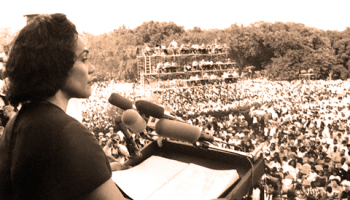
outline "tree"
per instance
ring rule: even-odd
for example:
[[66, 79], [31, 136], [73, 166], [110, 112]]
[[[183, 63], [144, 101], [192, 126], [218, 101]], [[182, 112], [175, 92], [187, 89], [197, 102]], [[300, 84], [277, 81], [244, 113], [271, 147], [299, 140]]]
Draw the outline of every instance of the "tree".
[[305, 27], [303, 24], [290, 23], [284, 24], [278, 23], [276, 24], [270, 24], [264, 25], [264, 30], [270, 30], [272, 32], [264, 31], [264, 44], [270, 48], [274, 53], [274, 58], [271, 59], [271, 63], [267, 65], [267, 70], [271, 77], [278, 77], [281, 79], [293, 79], [298, 78], [300, 71], [312, 69], [314, 72], [322, 77], [327, 77], [335, 63], [335, 59], [331, 45], [331, 43], [325, 32], [314, 28]]
[[240, 76], [245, 66], [251, 65], [251, 62], [256, 55], [259, 47], [259, 35], [255, 32], [254, 31], [255, 27], [239, 27], [236, 25], [231, 26], [231, 27], [229, 39], [229, 46], [230, 48], [229, 53], [230, 57], [234, 59], [238, 65], [239, 69], [239, 72]]
[[[336, 57], [338, 66], [339, 65], [342, 65], [346, 70], [350, 71], [350, 37], [346, 37], [334, 43], [334, 53]], [[345, 76], [344, 74], [343, 77]]]
[[330, 71], [329, 74], [329, 79], [332, 80], [334, 78], [339, 78], [344, 79], [348, 78], [348, 71], [343, 65], [339, 64], [338, 65], [334, 65]]
[[299, 73], [298, 73], [302, 68], [302, 58], [304, 54], [303, 50], [289, 50], [282, 56], [274, 58], [272, 58], [272, 62], [266, 68], [268, 77], [271, 79], [276, 79], [289, 80], [298, 78]]
[[[215, 41], [219, 44], [226, 44], [229, 48], [229, 57], [237, 63], [241, 73], [246, 66], [254, 66], [256, 70], [265, 70], [271, 78], [292, 79], [297, 78], [301, 70], [307, 70], [311, 69], [322, 77], [338, 77], [344, 79], [349, 77], [350, 67], [350, 27], [343, 31], [325, 31], [313, 28], [307, 27], [303, 24], [297, 23], [287, 23], [279, 22], [271, 23], [262, 21], [253, 23], [248, 26], [234, 24], [223, 30], [215, 29], [203, 30], [198, 27], [185, 31], [183, 26], [179, 26], [172, 22], [162, 22], [151, 21], [143, 23], [134, 29], [131, 29], [125, 25], [120, 26], [112, 32], [95, 36], [88, 33], [83, 33], [84, 40], [88, 43], [90, 50], [90, 60], [96, 69], [96, 75], [105, 79], [112, 77], [122, 80], [128, 79], [133, 80], [137, 79], [137, 49], [142, 49], [147, 45], [152, 48], [156, 45], [168, 46], [173, 39], [180, 44], [199, 44], [212, 45]], [[9, 28], [0, 28], [0, 46], [10, 43], [16, 34], [12, 32]]]
[[134, 30], [135, 33], [139, 39], [137, 45], [141, 45], [148, 44], [152, 47], [162, 44], [168, 44], [172, 41], [169, 39], [170, 36], [181, 37], [181, 36], [185, 31], [183, 26], [179, 26], [177, 25], [173, 22], [163, 22], [161, 23], [157, 22], [152, 21], [148, 22], [144, 22], [141, 26], [136, 27]]

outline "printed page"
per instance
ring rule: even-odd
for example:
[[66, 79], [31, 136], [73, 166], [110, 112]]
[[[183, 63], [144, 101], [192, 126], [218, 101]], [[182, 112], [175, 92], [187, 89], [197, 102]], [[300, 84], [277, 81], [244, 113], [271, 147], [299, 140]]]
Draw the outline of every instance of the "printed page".
[[112, 172], [112, 179], [128, 196], [135, 200], [162, 200], [166, 199], [183, 200], [189, 199], [194, 200], [200, 200], [213, 199], [219, 197], [227, 188], [233, 184], [239, 179], [239, 175], [235, 169], [229, 170], [215, 170], [191, 163], [190, 164], [157, 156], [151, 156], [140, 164], [130, 169]]
[[170, 180], [184, 169], [184, 168], [190, 164], [153, 155], [138, 165], [132, 168], [125, 170], [112, 172], [112, 178], [115, 183], [130, 197], [135, 200], [143, 200], [148, 198], [152, 193], [160, 188], [164, 185]]
[[171, 200], [179, 200], [177, 199], [186, 200], [206, 200], [218, 198], [221, 194], [239, 179], [239, 176], [236, 170], [217, 170], [211, 169], [201, 166], [194, 164], [189, 164], [185, 169], [165, 185], [158, 190], [153, 193], [147, 200], [160, 200], [164, 199]]

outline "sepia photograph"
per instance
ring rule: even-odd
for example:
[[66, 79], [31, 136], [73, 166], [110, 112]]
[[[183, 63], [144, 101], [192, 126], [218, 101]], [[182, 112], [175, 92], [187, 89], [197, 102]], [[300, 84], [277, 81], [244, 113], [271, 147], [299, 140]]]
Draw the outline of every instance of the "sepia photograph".
[[127, 199], [132, 200], [337, 200], [350, 199], [350, 26], [349, 13], [350, 1], [342, 0], [327, 1], [305, 0], [286, 1], [270, 0], [165, 1], [155, 0], [118, 1], [108, 0], [93, 1], [71, 0], [52, 1], [36, 0], [14, 0], [1, 2], [0, 23], [0, 200], [66, 200], [70, 199], [105, 200]]

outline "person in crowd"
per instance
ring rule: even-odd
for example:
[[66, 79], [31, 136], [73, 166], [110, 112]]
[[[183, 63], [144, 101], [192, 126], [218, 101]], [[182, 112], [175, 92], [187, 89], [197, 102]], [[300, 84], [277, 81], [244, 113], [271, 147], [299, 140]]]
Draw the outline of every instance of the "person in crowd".
[[104, 133], [100, 132], [98, 135], [97, 141], [98, 139], [99, 145], [103, 148], [106, 144], [106, 139], [104, 135]]
[[74, 24], [63, 14], [52, 14], [38, 15], [19, 32], [13, 44], [6, 66], [5, 74], [9, 79], [9, 86], [7, 94], [12, 106], [22, 105], [17, 115], [8, 122], [5, 132], [0, 142], [0, 199], [124, 199], [123, 195], [111, 178], [111, 168], [105, 154], [94, 137], [88, 129], [75, 119], [66, 114], [68, 102], [71, 98], [88, 98], [91, 94], [92, 75], [95, 69], [88, 60], [89, 52], [83, 40], [79, 35]]
[[0, 141], [2, 137], [3, 136], [4, 128], [3, 126], [0, 126]]
[[342, 183], [344, 187], [344, 188], [341, 194], [340, 199], [350, 199], [350, 182], [346, 180], [342, 182]]
[[121, 144], [120, 141], [121, 140], [119, 136], [115, 133], [113, 133], [103, 149], [105, 153], [110, 160], [111, 164], [113, 162], [117, 162], [121, 164], [123, 164], [129, 157], [130, 156], [128, 151], [125, 145]]
[[179, 53], [178, 43], [174, 40], [171, 40], [173, 41], [169, 44], [168, 48], [170, 53], [172, 53], [174, 55], [178, 55]]
[[3, 111], [5, 116], [9, 118], [10, 119], [16, 114], [15, 109], [12, 105], [8, 105], [4, 107]]
[[5, 79], [4, 73], [6, 68], [4, 67], [6, 67], [6, 63], [8, 59], [9, 55], [9, 49], [10, 51], [9, 45], [4, 45], [3, 48], [4, 52], [0, 54], [0, 78], [1, 80]]
[[5, 127], [8, 122], [16, 113], [15, 108], [11, 105], [6, 105], [5, 107], [4, 105], [3, 112], [0, 118], [1, 118], [1, 122], [2, 126], [4, 126]]

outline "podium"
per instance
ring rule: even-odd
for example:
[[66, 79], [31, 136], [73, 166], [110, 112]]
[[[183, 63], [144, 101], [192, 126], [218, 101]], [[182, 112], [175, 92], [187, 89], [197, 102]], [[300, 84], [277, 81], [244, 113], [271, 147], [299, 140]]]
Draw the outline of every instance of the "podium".
[[[131, 166], [130, 173], [134, 167], [135, 169], [147, 161], [149, 166], [153, 166], [150, 160], [151, 157], [155, 157], [184, 165], [188, 164], [203, 167], [206, 169], [220, 171], [236, 171], [239, 178], [230, 185], [229, 185], [214, 199], [229, 200], [237, 200], [241, 199], [246, 195], [250, 193], [253, 187], [260, 179], [264, 173], [264, 163], [262, 153], [260, 153], [255, 157], [249, 156], [245, 153], [211, 146], [195, 146], [191, 144], [167, 139], [161, 139], [163, 140], [154, 141], [150, 143], [141, 150], [141, 156], [136, 156], [128, 160], [125, 164]], [[131, 185], [138, 182], [137, 178], [145, 174], [149, 180], [150, 185], [152, 182], [149, 173], [155, 173], [153, 172], [142, 171], [136, 177], [130, 178], [129, 183]], [[162, 199], [169, 199], [175, 195], [168, 191]], [[160, 170], [156, 175], [160, 174], [156, 179], [161, 180], [163, 174], [168, 175], [168, 172], [162, 174]], [[113, 179], [123, 192], [123, 187], [118, 182], [118, 178]], [[189, 181], [186, 176], [181, 176], [185, 185]], [[154, 163], [155, 168], [160, 166], [159, 163]], [[134, 186], [132, 189], [138, 192], [137, 186]], [[147, 180], [143, 185], [147, 186]], [[116, 175], [114, 171], [112, 178]], [[179, 193], [179, 191], [174, 191], [174, 193]], [[149, 198], [152, 199], [160, 199], [158, 198]], [[122, 178], [125, 182], [125, 178]], [[128, 194], [125, 190], [127, 196]]]

